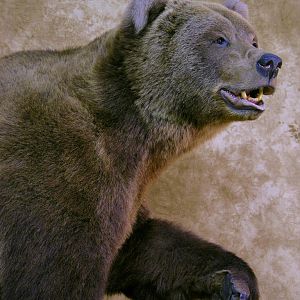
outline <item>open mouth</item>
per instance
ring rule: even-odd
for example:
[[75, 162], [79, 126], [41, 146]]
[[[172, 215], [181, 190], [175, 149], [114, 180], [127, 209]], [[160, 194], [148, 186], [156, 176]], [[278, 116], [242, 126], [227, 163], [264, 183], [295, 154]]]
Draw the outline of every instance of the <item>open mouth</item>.
[[263, 95], [272, 95], [275, 91], [274, 87], [270, 86], [265, 86], [254, 89], [238, 91], [239, 92], [233, 92], [225, 88], [220, 90], [221, 95], [227, 104], [236, 109], [241, 110], [252, 110], [259, 111], [263, 112], [265, 109], [265, 105], [263, 99]]

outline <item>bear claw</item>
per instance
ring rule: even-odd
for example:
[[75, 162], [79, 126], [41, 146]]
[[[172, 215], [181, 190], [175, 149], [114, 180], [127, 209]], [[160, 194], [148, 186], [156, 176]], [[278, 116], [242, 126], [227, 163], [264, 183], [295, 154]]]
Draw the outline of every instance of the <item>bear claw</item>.
[[209, 284], [212, 294], [211, 300], [250, 300], [250, 294], [249, 290], [248, 285], [245, 281], [238, 276], [233, 275], [229, 270], [223, 270], [217, 272], [210, 276], [210, 279], [208, 280]]
[[250, 299], [248, 290], [247, 292], [242, 289], [248, 289], [244, 287], [243, 288], [243, 284], [240, 284], [240, 281], [235, 279], [232, 274], [228, 272], [225, 277], [224, 283], [221, 294], [221, 299], [224, 300], [248, 300]]

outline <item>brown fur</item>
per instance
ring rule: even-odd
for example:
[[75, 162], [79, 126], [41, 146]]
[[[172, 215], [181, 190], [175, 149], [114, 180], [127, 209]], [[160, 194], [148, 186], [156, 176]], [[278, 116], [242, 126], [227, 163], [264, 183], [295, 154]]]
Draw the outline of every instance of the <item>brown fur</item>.
[[[141, 208], [143, 192], [148, 183], [169, 163], [180, 155], [216, 133], [232, 121], [253, 120], [261, 114], [257, 110], [231, 110], [217, 92], [223, 86], [235, 91], [270, 84], [255, 70], [255, 64], [264, 52], [251, 46], [256, 33], [242, 16], [218, 4], [178, 1], [135, 0], [131, 3], [120, 26], [108, 32], [84, 47], [62, 51], [31, 51], [14, 54], [0, 59], [0, 203], [1, 281], [3, 299], [101, 299], [106, 288], [110, 268], [112, 268], [108, 289], [110, 293], [121, 291], [136, 299], [146, 299], [145, 288], [149, 283], [145, 283], [135, 290], [129, 285], [121, 289], [120, 276], [127, 267], [135, 270], [138, 266], [125, 259], [134, 248], [127, 249], [133, 242], [138, 243], [141, 229], [144, 237], [150, 232], [158, 234], [145, 220], [131, 233], [138, 212]], [[223, 291], [222, 284], [233, 293], [251, 293], [252, 299], [259, 299], [255, 276], [248, 266], [232, 254], [187, 234], [158, 221], [161, 231], [172, 232], [173, 236], [194, 246], [195, 262], [203, 254], [203, 264], [207, 253], [215, 253], [215, 263], [199, 266], [199, 271], [190, 276], [203, 278], [197, 296], [205, 297]], [[175, 299], [175, 290], [190, 299], [190, 282], [184, 282], [181, 289], [167, 284], [172, 272], [165, 273], [166, 286], [148, 299]], [[213, 42], [221, 32], [231, 40], [231, 49], [220, 49]], [[160, 255], [155, 243], [146, 241], [141, 249], [154, 247], [150, 257], [155, 261], [155, 254]], [[190, 255], [183, 255], [181, 268], [188, 271]], [[220, 271], [222, 275], [221, 282], [218, 275], [208, 275]], [[134, 252], [136, 257], [143, 256], [143, 252]], [[215, 284], [209, 283], [211, 278], [217, 278]], [[228, 282], [227, 270], [233, 277]], [[150, 270], [145, 270], [145, 274], [152, 276]], [[245, 287], [238, 287], [241, 280]], [[159, 269], [159, 277], [165, 271]], [[142, 257], [138, 264], [143, 267]]]

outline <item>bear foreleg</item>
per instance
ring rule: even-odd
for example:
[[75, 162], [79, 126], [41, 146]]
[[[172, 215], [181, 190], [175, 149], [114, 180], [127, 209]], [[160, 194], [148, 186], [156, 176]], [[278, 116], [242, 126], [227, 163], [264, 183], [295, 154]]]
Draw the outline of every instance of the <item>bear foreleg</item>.
[[144, 210], [139, 217], [135, 225], [133, 232], [119, 252], [111, 270], [107, 288], [107, 294], [122, 293], [132, 299], [141, 300], [170, 299], [174, 300], [197, 299], [233, 300], [238, 299], [244, 300], [248, 299], [255, 300], [259, 299], [259, 295], [256, 277], [250, 267], [242, 260], [232, 253], [227, 251], [216, 245], [203, 240], [192, 234], [183, 230], [168, 222], [156, 219], [149, 218]]

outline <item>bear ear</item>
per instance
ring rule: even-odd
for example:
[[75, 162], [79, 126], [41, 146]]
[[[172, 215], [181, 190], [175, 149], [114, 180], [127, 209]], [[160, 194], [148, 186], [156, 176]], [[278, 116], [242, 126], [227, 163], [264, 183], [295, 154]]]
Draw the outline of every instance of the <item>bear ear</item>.
[[224, 4], [227, 8], [236, 12], [243, 16], [244, 18], [248, 19], [249, 17], [248, 7], [246, 3], [239, 1], [241, 0], [226, 0]]
[[132, 0], [127, 9], [125, 15], [125, 26], [134, 26], [135, 33], [139, 33], [159, 15], [164, 9], [168, 0]]

